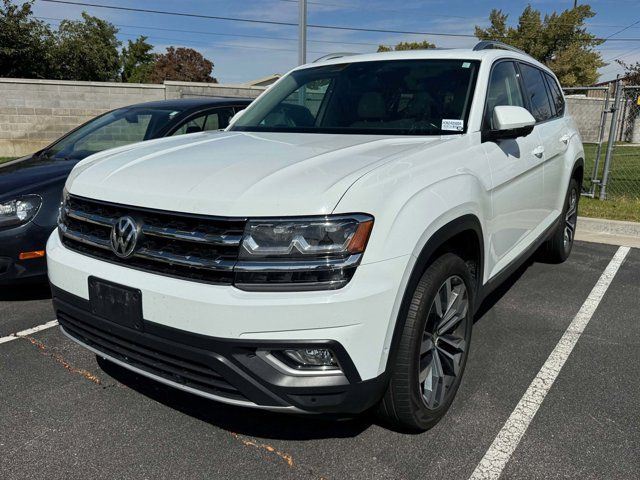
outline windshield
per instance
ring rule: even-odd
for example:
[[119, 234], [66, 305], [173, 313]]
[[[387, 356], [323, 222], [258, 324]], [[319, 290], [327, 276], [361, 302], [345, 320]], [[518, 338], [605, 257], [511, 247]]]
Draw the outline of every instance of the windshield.
[[262, 96], [233, 124], [232, 130], [262, 132], [352, 133], [358, 134], [421, 135], [460, 133], [465, 132], [478, 66], [478, 61], [456, 60], [390, 60], [339, 64], [307, 68], [290, 73]]
[[110, 112], [87, 123], [43, 152], [42, 156], [50, 160], [80, 160], [90, 155], [100, 151], [154, 138], [159, 130], [166, 126], [181, 110], [177, 109], [147, 108], [131, 108], [127, 107]]

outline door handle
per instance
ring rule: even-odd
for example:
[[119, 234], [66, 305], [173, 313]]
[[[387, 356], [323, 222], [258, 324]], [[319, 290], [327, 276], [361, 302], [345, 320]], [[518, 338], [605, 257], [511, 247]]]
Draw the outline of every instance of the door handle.
[[544, 152], [544, 147], [542, 146], [537, 146], [532, 152], [536, 157], [540, 158], [543, 156]]
[[560, 136], [560, 141], [566, 145], [569, 141], [571, 137], [569, 134], [566, 134], [561, 137]]

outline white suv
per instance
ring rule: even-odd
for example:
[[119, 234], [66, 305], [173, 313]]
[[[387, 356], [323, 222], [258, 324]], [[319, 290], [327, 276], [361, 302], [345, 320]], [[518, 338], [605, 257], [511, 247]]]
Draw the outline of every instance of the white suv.
[[375, 407], [391, 424], [410, 430], [424, 430], [435, 424], [450, 406], [461, 381], [469, 349], [474, 314], [485, 296], [541, 245], [551, 261], [564, 261], [571, 251], [585, 154], [574, 121], [567, 115], [562, 93], [554, 74], [530, 57], [506, 46], [483, 42], [471, 50], [424, 50], [331, 58], [292, 70], [236, 118], [225, 132], [207, 132], [156, 140], [99, 153], [79, 163], [67, 182], [58, 230], [48, 239], [47, 254], [55, 308], [63, 332], [102, 358], [169, 385], [225, 403], [271, 410], [354, 414]]

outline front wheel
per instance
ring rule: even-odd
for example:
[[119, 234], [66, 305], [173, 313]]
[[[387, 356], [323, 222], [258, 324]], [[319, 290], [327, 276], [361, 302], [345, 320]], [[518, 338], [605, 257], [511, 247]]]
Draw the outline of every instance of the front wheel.
[[411, 301], [401, 336], [387, 391], [379, 407], [380, 416], [402, 430], [423, 431], [432, 427], [442, 418], [451, 405], [461, 381], [467, 359], [473, 322], [472, 301], [473, 297], [472, 282], [468, 267], [459, 256], [448, 253], [441, 256], [428, 267], [412, 293]]
[[552, 236], [546, 242], [543, 247], [543, 255], [545, 260], [554, 263], [562, 263], [568, 258], [572, 250], [577, 222], [579, 197], [580, 197], [580, 187], [576, 179], [572, 178], [569, 185], [560, 221]]

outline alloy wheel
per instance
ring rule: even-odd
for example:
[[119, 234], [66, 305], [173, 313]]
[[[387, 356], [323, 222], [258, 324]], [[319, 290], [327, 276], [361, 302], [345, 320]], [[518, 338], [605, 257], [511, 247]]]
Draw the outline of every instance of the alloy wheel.
[[459, 375], [467, 352], [467, 331], [469, 327], [466, 320], [469, 313], [469, 300], [467, 288], [462, 278], [456, 275], [448, 278], [439, 289], [430, 307], [420, 349], [419, 376], [420, 389], [423, 400], [429, 409], [435, 409], [445, 403], [452, 386]]
[[565, 250], [569, 248], [572, 243], [574, 238], [576, 225], [577, 221], [577, 202], [578, 204], [577, 191], [574, 189], [572, 189], [569, 196], [568, 205], [567, 211], [565, 217], [564, 240], [564, 244]]

